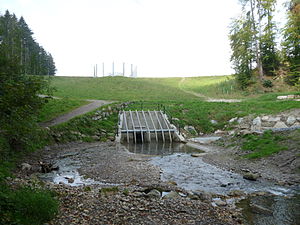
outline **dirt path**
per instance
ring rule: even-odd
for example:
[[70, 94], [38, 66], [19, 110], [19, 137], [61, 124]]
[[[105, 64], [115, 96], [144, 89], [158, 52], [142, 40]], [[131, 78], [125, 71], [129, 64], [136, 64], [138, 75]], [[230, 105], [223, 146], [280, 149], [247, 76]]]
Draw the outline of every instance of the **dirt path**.
[[203, 98], [205, 101], [210, 102], [226, 102], [230, 103], [235, 102], [240, 102], [243, 100], [237, 99], [219, 99], [211, 98], [202, 94], [191, 91], [186, 90], [182, 88], [182, 85], [185, 80], [185, 77], [183, 77], [178, 84], [179, 89], [180, 89], [184, 92], [195, 96], [201, 98]]
[[92, 102], [88, 104], [80, 107], [68, 113], [57, 117], [49, 121], [41, 123], [40, 125], [43, 127], [50, 127], [67, 121], [79, 115], [81, 115], [96, 109], [104, 105], [110, 104], [114, 102], [113, 101], [95, 100], [86, 100], [90, 102]]

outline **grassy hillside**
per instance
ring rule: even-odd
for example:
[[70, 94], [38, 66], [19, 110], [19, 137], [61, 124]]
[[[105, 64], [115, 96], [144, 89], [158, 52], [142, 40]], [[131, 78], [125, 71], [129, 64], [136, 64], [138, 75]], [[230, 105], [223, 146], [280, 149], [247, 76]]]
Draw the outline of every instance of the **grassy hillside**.
[[182, 78], [138, 78], [116, 77], [92, 78], [57, 77], [53, 77], [52, 85], [56, 88], [55, 96], [64, 97], [83, 99], [119, 100], [120, 101], [150, 100], [198, 100], [196, 96], [186, 93], [177, 87], [181, 79]]
[[216, 98], [244, 98], [243, 93], [237, 89], [233, 76], [206, 76], [204, 77], [190, 77], [182, 79], [180, 83], [180, 88], [185, 90], [190, 91], [197, 93], [202, 94], [209, 97]]

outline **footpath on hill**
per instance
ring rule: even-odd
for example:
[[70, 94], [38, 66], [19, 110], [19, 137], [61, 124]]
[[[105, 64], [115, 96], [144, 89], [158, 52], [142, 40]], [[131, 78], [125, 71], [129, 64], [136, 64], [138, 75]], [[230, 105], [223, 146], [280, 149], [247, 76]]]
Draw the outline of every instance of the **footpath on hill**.
[[90, 102], [90, 103], [80, 107], [66, 114], [64, 114], [53, 119], [49, 121], [41, 123], [39, 124], [43, 127], [49, 127], [54, 126], [61, 123], [65, 122], [75, 117], [86, 113], [96, 109], [104, 105], [110, 104], [114, 102], [113, 101], [97, 100], [86, 100]]
[[179, 89], [188, 94], [190, 94], [203, 99], [208, 102], [225, 102], [230, 103], [235, 102], [239, 102], [243, 101], [239, 99], [218, 99], [212, 98], [200, 93], [198, 93], [191, 91], [185, 90], [182, 86], [183, 82], [184, 84], [185, 78], [186, 77], [183, 77], [178, 84]]

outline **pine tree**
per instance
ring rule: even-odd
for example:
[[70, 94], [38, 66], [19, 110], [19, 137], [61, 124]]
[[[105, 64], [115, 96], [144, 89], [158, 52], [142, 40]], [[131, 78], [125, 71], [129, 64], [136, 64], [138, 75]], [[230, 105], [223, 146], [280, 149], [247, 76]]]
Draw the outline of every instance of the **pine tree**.
[[[52, 56], [50, 58], [48, 53], [32, 38], [33, 33], [28, 26], [23, 17], [21, 17], [19, 21], [16, 16], [12, 14], [7, 10], [4, 15], [5, 16], [0, 16], [0, 26], [1, 48], [1, 53], [0, 57], [4, 57], [7, 61], [11, 61], [14, 63], [8, 63], [9, 65], [16, 64], [14, 68], [18, 68], [19, 72], [23, 74], [38, 75], [54, 75], [56, 70], [54, 62]], [[6, 71], [10, 71], [7, 68]]]
[[300, 0], [291, 0], [289, 4], [288, 16], [288, 20], [286, 25], [283, 31], [284, 40], [282, 44], [283, 48], [284, 59], [286, 63], [288, 70], [288, 76], [286, 80], [288, 84], [292, 85], [296, 85], [296, 84], [300, 85]]

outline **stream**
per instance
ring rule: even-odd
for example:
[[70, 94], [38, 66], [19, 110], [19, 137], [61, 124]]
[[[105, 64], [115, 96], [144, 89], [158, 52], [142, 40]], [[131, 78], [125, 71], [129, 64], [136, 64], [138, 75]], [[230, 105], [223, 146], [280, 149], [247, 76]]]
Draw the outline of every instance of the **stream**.
[[[124, 144], [127, 150], [132, 153], [146, 155], [150, 156], [150, 163], [161, 168], [161, 181], [173, 181], [180, 187], [192, 191], [201, 191], [223, 195], [227, 195], [232, 191], [239, 190], [249, 194], [235, 205], [242, 209], [242, 213], [245, 220], [244, 223], [251, 225], [292, 225], [299, 224], [300, 218], [300, 187], [289, 188], [277, 185], [271, 182], [259, 180], [255, 181], [250, 181], [245, 179], [239, 174], [218, 168], [203, 161], [201, 155], [208, 154], [212, 154], [216, 150], [207, 145], [200, 147], [196, 144], [166, 143], [149, 143], [145, 144]], [[98, 184], [105, 185], [118, 185], [115, 184], [100, 182], [83, 176], [78, 173], [79, 168], [83, 166], [80, 159], [82, 157], [93, 157], [94, 148], [90, 150], [87, 150], [83, 153], [79, 151], [66, 154], [59, 154], [55, 162], [55, 166], [59, 166], [59, 171], [53, 171], [50, 173], [40, 175], [41, 179], [52, 182], [57, 184], [62, 183], [74, 186]], [[266, 193], [258, 196], [252, 194], [255, 192]], [[256, 208], [264, 210], [254, 210], [253, 205], [258, 206]], [[237, 200], [233, 199], [234, 203]]]
[[[248, 194], [247, 197], [237, 203], [237, 206], [241, 208], [245, 224], [254, 225], [293, 225], [300, 224], [300, 187], [289, 188], [277, 185], [271, 182], [263, 181], [259, 180], [255, 181], [246, 180], [239, 174], [218, 168], [203, 161], [201, 157], [201, 153], [216, 151], [208, 145], [203, 146], [199, 149], [196, 144], [188, 145], [190, 144], [166, 143], [150, 143], [146, 144], [126, 145], [127, 149], [131, 152], [138, 154], [144, 154], [153, 155], [151, 163], [161, 168], [161, 179], [164, 181], [174, 181], [178, 186], [190, 191], [203, 191], [217, 194], [226, 195], [235, 190], [240, 190]], [[258, 192], [267, 194], [256, 196], [252, 194]], [[195, 153], [196, 158], [191, 156]], [[206, 139], [200, 141], [207, 141]]]

